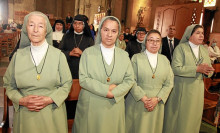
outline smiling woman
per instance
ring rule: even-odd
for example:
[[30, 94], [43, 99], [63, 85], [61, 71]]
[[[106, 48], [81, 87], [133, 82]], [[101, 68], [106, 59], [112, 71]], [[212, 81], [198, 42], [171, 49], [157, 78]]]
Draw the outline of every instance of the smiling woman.
[[32, 12], [25, 17], [21, 35], [20, 47], [14, 55], [8, 67], [3, 79], [4, 81], [4, 86], [6, 89], [6, 93], [12, 102], [15, 109], [13, 125], [13, 133], [37, 133], [41, 132], [52, 133], [67, 133], [67, 125], [66, 110], [65, 106], [64, 101], [68, 95], [72, 82], [71, 74], [64, 54], [59, 50], [52, 46], [52, 29], [48, 19], [43, 13], [39, 12]]

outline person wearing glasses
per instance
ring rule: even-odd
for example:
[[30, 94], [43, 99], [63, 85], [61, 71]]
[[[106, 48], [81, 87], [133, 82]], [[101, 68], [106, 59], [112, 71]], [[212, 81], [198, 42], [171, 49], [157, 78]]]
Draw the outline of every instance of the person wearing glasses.
[[[80, 15], [80, 14], [75, 16], [70, 28], [69, 32], [64, 35], [60, 44], [60, 47], [59, 47], [65, 55], [67, 59], [68, 64], [72, 75], [72, 79], [76, 81], [77, 80], [79, 79], [79, 63], [81, 55], [85, 49], [93, 45], [94, 42], [92, 38], [90, 29], [86, 20], [85, 19], [84, 15]], [[77, 100], [73, 100], [75, 101], [66, 101], [67, 113], [67, 118], [70, 119], [74, 119], [75, 114], [75, 110], [77, 102]], [[75, 86], [74, 83], [80, 83], [78, 82], [73, 82], [73, 86]]]
[[169, 60], [163, 55], [158, 53], [161, 46], [161, 35], [159, 31], [155, 30], [150, 30], [146, 36], [143, 42], [144, 52], [139, 53], [134, 55], [131, 60], [135, 75], [135, 81], [136, 81], [126, 99], [126, 133], [162, 133], [163, 124], [164, 116], [164, 107], [168, 97], [172, 89], [174, 76], [171, 68]]
[[136, 35], [136, 37], [132, 38], [128, 43], [125, 50], [128, 52], [130, 59], [131, 59], [134, 54], [139, 53], [140, 53], [143, 48], [142, 49], [142, 44], [145, 36], [147, 32], [145, 28], [139, 27], [141, 28], [137, 28]]
[[174, 74], [174, 87], [172, 91], [165, 107], [165, 117], [163, 129], [163, 133], [199, 133], [202, 117], [204, 101], [204, 86], [203, 77], [210, 77], [213, 73], [214, 69], [211, 65], [211, 61], [210, 61], [207, 49], [202, 45], [204, 38], [204, 30], [202, 26], [197, 24], [194, 24], [187, 27], [181, 40], [179, 45], [175, 48], [172, 63], [172, 67]]

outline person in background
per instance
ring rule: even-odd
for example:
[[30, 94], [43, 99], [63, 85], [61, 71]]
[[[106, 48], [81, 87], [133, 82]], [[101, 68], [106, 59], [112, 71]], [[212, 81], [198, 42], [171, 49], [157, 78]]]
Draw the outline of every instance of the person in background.
[[124, 34], [122, 33], [120, 33], [118, 38], [117, 41], [116, 45], [117, 44], [116, 46], [124, 50], [125, 50], [126, 46], [126, 44], [124, 40]]
[[[79, 62], [82, 54], [85, 49], [93, 45], [94, 43], [93, 39], [92, 38], [90, 30], [86, 21], [85, 20], [83, 15], [78, 14], [78, 15], [75, 16], [69, 32], [64, 35], [61, 42], [60, 47], [59, 47], [65, 55], [71, 72], [73, 81], [74, 80], [78, 80], [79, 78]], [[75, 101], [66, 101], [67, 113], [67, 118], [70, 119], [74, 119], [75, 115], [75, 111], [77, 102], [77, 100], [73, 100]], [[76, 82], [79, 83], [79, 81]]]
[[126, 133], [162, 133], [163, 124], [164, 116], [164, 110], [165, 104], [173, 87], [174, 77], [172, 71], [169, 60], [165, 56], [158, 53], [161, 45], [161, 35], [159, 31], [155, 30], [150, 30], [146, 36], [142, 44], [147, 48], [141, 53], [135, 54], [132, 58], [132, 65], [134, 70], [136, 83], [133, 86], [131, 90], [126, 99]]
[[137, 28], [136, 33], [136, 37], [129, 41], [126, 47], [126, 51], [128, 52], [130, 59], [131, 59], [133, 55], [141, 52], [141, 50], [143, 50], [142, 44], [144, 40], [144, 38], [147, 33], [146, 29], [141, 27], [139, 28]]
[[220, 51], [218, 45], [217, 47], [217, 42], [214, 38], [211, 44], [212, 45], [208, 47], [209, 56], [211, 60], [212, 65], [213, 64], [218, 63], [220, 62]]
[[128, 28], [125, 28], [124, 39], [126, 43], [127, 44], [130, 40], [132, 37], [130, 33], [130, 28], [126, 27]]
[[70, 12], [68, 12], [68, 14], [66, 18], [66, 24], [71, 23], [72, 23], [73, 19], [70, 14]]
[[61, 51], [57, 49], [52, 46], [52, 28], [48, 19], [47, 16], [40, 12], [34, 11], [25, 16], [24, 23], [21, 34], [20, 47], [14, 55], [11, 61], [3, 78], [4, 84], [8, 98], [12, 101], [15, 112], [14, 111], [13, 124], [13, 133], [39, 133], [43, 132], [48, 133], [68, 133], [67, 124], [66, 110], [64, 101], [67, 97], [71, 87], [72, 83], [71, 75], [65, 56]]
[[10, 25], [7, 25], [7, 27], [4, 31], [4, 33], [13, 33], [13, 32], [10, 27]]
[[93, 24], [91, 24], [90, 27], [91, 32], [93, 39], [94, 40], [95, 40], [96, 32], [95, 32]]
[[59, 47], [61, 41], [63, 36], [65, 33], [65, 25], [63, 21], [61, 20], [56, 20], [52, 28], [53, 28], [53, 46], [57, 48]]
[[211, 77], [214, 70], [211, 64], [207, 50], [202, 44], [204, 39], [204, 30], [202, 26], [197, 24], [194, 24], [187, 27], [181, 40], [179, 44], [174, 51], [172, 63], [172, 68], [174, 75], [174, 87], [170, 95], [165, 107], [165, 116], [163, 129], [163, 133], [199, 133], [202, 117], [204, 101], [204, 86], [203, 77]]
[[80, 60], [80, 64], [79, 75], [80, 85], [82, 88], [80, 93], [79, 100], [77, 104], [76, 115], [73, 126], [72, 133], [125, 133], [125, 112], [124, 97], [128, 92], [132, 86], [134, 82], [134, 76], [132, 66], [129, 58], [127, 52], [117, 47], [115, 47], [117, 38], [120, 32], [121, 27], [120, 22], [116, 17], [112, 16], [107, 16], [102, 19], [99, 26], [99, 31], [97, 35], [96, 41], [94, 46], [87, 48], [83, 53]]
[[162, 47], [161, 47], [162, 49], [161, 54], [165, 55], [168, 59], [170, 62], [171, 64], [173, 56], [173, 52], [176, 47], [179, 43], [179, 41], [176, 37], [175, 39], [176, 31], [176, 29], [174, 25], [170, 25], [168, 29], [168, 33], [166, 37], [162, 38]]

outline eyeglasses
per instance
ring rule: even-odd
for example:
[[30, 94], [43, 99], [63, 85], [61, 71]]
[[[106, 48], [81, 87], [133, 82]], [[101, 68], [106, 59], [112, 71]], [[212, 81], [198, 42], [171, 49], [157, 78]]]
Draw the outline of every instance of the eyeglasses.
[[160, 44], [161, 40], [157, 40], [150, 39], [146, 40], [150, 43], [153, 43]]
[[74, 22], [73, 25], [77, 25], [82, 26], [85, 24], [82, 22]]

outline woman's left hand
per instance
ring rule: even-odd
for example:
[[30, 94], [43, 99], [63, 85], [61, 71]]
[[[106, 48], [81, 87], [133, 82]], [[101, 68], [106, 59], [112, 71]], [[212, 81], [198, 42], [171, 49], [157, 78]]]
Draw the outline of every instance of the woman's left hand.
[[151, 112], [152, 111], [154, 110], [158, 103], [157, 97], [151, 97], [153, 98], [149, 98], [148, 102], [145, 104], [145, 108], [147, 108], [147, 110]]
[[50, 97], [44, 96], [40, 96], [39, 100], [35, 103], [35, 107], [36, 105], [35, 110], [37, 112], [38, 112], [45, 107], [50, 104], [54, 102], [53, 101]]

